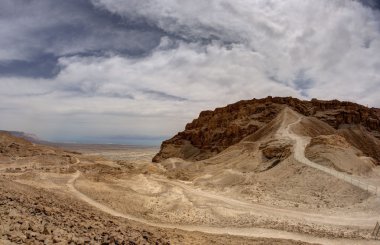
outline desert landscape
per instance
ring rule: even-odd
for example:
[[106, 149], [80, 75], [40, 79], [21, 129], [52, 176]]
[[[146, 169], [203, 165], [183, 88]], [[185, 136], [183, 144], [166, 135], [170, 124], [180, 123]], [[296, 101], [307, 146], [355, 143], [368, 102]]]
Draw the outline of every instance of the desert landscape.
[[0, 0], [0, 245], [24, 244], [29, 245], [269, 245], [380, 245], [380, 0], [99, 0]]
[[380, 244], [374, 231], [376, 223], [380, 221], [380, 111], [350, 102], [311, 100], [305, 101], [289, 97], [269, 97], [243, 101], [210, 111], [201, 112], [199, 118], [188, 124], [184, 131], [163, 142], [160, 148], [119, 145], [41, 144], [19, 134], [0, 132], [0, 244]]

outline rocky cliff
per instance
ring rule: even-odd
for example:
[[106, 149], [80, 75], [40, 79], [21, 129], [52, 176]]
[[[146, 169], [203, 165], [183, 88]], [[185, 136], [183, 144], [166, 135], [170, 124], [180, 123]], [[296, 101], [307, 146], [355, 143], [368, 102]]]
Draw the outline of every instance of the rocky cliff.
[[160, 152], [152, 159], [155, 163], [171, 157], [177, 157], [190, 160], [203, 160], [215, 155], [230, 146], [237, 143], [247, 136], [252, 134], [275, 118], [283, 108], [287, 106], [300, 113], [306, 116], [311, 116], [329, 124], [336, 129], [344, 128], [348, 128], [352, 126], [361, 126], [371, 135], [380, 139], [380, 110], [375, 108], [369, 108], [355, 103], [335, 100], [325, 101], [314, 99], [310, 101], [305, 101], [290, 97], [269, 97], [261, 99], [243, 100], [222, 108], [218, 108], [213, 111], [205, 111], [201, 112], [198, 118], [187, 124], [184, 131], [180, 132], [172, 138], [167, 140], [162, 143]]

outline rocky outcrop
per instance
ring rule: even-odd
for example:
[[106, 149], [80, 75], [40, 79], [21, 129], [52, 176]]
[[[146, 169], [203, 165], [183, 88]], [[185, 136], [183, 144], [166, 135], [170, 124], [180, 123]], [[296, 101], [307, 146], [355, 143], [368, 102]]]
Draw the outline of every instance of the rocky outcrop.
[[264, 158], [270, 160], [276, 159], [277, 160], [281, 160], [285, 159], [291, 155], [291, 150], [292, 146], [291, 142], [287, 141], [281, 141], [277, 139], [273, 140], [272, 140], [260, 144], [259, 148], [261, 151]]
[[172, 138], [163, 142], [160, 151], [153, 159], [155, 163], [171, 157], [178, 157], [190, 160], [199, 160], [206, 159], [220, 152], [230, 146], [237, 143], [247, 136], [252, 134], [267, 124], [277, 116], [283, 108], [287, 106], [300, 113], [306, 116], [312, 116], [324, 122], [337, 129], [351, 125], [361, 125], [373, 135], [380, 138], [380, 110], [375, 108], [370, 108], [354, 103], [335, 100], [325, 101], [314, 99], [310, 101], [305, 101], [290, 97], [268, 97], [261, 99], [243, 100], [222, 108], [218, 108], [213, 111], [205, 111], [201, 112], [198, 118], [187, 124], [185, 130], [179, 133]]
[[350, 102], [341, 102], [336, 100], [328, 101], [321, 101], [314, 99], [310, 102], [312, 103], [313, 111], [312, 115], [321, 120], [329, 124], [337, 129], [341, 126], [345, 124], [351, 124], [362, 125], [368, 129], [373, 130], [380, 131], [380, 117], [377, 110], [373, 108], [371, 109], [367, 107], [357, 104]]
[[154, 157], [153, 161], [157, 162], [170, 157], [178, 157], [186, 159], [198, 160], [205, 159], [218, 153], [230, 146], [237, 143], [245, 137], [253, 133], [276, 117], [283, 107], [279, 104], [271, 103], [263, 103], [260, 101], [241, 101], [223, 108], [218, 108], [213, 111], [205, 111], [201, 112], [198, 118], [187, 124], [185, 130], [172, 138], [162, 143], [161, 152]]
[[335, 135], [323, 135], [316, 137], [312, 138], [308, 146], [309, 147], [311, 147], [315, 145], [321, 145], [334, 146], [342, 148], [348, 148], [351, 146], [343, 136], [337, 135], [333, 134]]

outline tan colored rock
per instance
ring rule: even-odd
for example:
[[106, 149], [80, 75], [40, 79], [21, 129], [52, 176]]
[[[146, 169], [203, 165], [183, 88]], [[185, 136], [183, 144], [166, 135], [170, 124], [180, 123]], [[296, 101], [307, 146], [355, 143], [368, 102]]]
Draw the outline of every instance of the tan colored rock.
[[291, 150], [292, 146], [291, 142], [285, 142], [287, 141], [282, 142], [278, 140], [271, 140], [273, 141], [266, 142], [261, 144], [259, 148], [262, 152], [262, 153], [265, 158], [270, 160], [275, 159], [281, 160], [285, 159], [291, 155]]
[[316, 145], [327, 145], [339, 147], [344, 148], [348, 148], [351, 146], [344, 137], [343, 137], [339, 135], [322, 135], [312, 139], [309, 145], [310, 147]]

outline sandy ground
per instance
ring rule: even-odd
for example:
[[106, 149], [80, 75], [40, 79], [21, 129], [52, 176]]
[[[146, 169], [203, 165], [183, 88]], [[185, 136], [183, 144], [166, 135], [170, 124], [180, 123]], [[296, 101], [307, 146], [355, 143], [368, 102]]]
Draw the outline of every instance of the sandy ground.
[[159, 151], [159, 147], [153, 147], [145, 146], [147, 147], [137, 146], [122, 145], [86, 144], [58, 144], [58, 146], [63, 149], [68, 150], [79, 152], [85, 154], [86, 156], [103, 157], [109, 160], [118, 161], [120, 164], [125, 163], [135, 162], [144, 163], [150, 163], [155, 154]]
[[163, 244], [167, 245], [172, 244], [259, 244], [263, 245], [276, 244], [307, 244], [299, 241], [281, 239], [251, 238], [238, 236], [205, 234], [200, 232], [188, 232], [175, 229], [168, 229], [157, 228], [132, 221], [124, 218], [111, 215], [83, 202], [78, 197], [74, 196], [21, 184], [3, 178], [0, 182], [0, 244], [124, 244]]
[[[220, 230], [212, 227], [198, 229], [198, 226], [179, 227], [174, 224], [159, 224], [135, 218], [126, 214], [117, 213], [107, 206], [101, 204], [79, 192], [74, 187], [75, 178], [79, 176], [74, 168], [85, 170], [99, 167], [118, 171], [122, 168], [129, 168], [101, 158], [94, 162], [92, 155], [88, 158], [83, 155], [70, 165], [63, 168], [60, 164], [55, 167], [50, 165], [46, 166], [38, 161], [32, 161], [29, 165], [22, 161], [24, 168], [19, 168], [16, 161], [12, 162], [0, 163], [0, 244], [101, 244], [105, 241], [112, 244], [112, 241], [125, 242], [133, 244], [263, 244], [307, 244], [300, 241], [286, 239], [284, 235], [277, 235], [278, 238], [267, 238], [271, 230], [255, 230], [248, 238], [244, 232], [231, 230], [227, 228]], [[134, 203], [128, 199], [127, 203]], [[142, 165], [141, 161], [138, 165]]]

